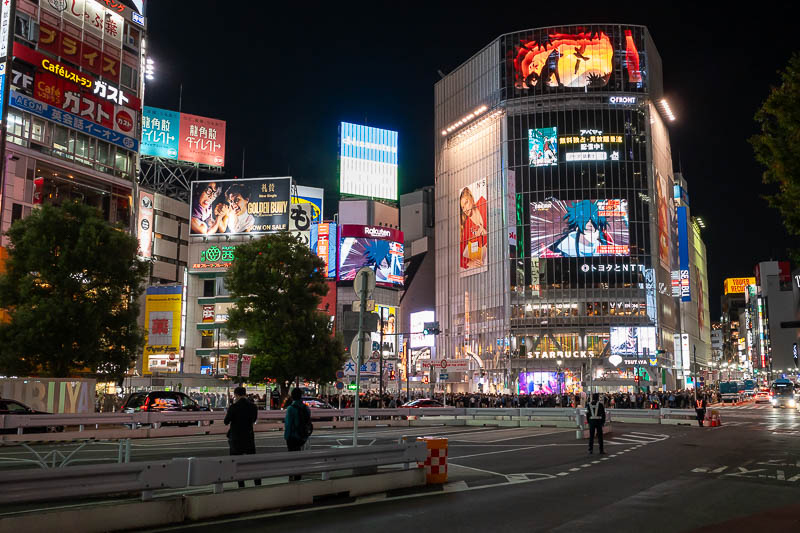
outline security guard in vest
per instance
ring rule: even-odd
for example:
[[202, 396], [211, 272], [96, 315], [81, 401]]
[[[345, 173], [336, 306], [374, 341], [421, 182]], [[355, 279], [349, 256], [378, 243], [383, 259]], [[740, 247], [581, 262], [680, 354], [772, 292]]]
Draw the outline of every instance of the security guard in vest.
[[603, 427], [606, 419], [606, 415], [604, 405], [600, 402], [598, 393], [593, 393], [590, 404], [587, 406], [586, 413], [589, 425], [589, 454], [593, 454], [593, 448], [595, 433], [597, 433], [600, 454], [604, 454], [603, 437]]

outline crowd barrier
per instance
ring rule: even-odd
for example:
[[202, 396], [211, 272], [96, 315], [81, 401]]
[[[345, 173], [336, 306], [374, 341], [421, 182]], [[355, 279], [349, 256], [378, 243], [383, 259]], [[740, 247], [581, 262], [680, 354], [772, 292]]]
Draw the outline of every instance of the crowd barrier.
[[[145, 438], [211, 434], [224, 434], [228, 429], [223, 423], [225, 412], [152, 412], [104, 414], [30, 415], [0, 415], [0, 444], [11, 445], [15, 443], [37, 441], [47, 442], [68, 440]], [[439, 425], [476, 426], [576, 428], [582, 425], [583, 408], [441, 408], [359, 409], [359, 427], [394, 426], [435, 426]], [[696, 418], [695, 411], [691, 409], [638, 410], [634, 409], [607, 409], [609, 419], [616, 422], [658, 424], [684, 424]], [[314, 409], [311, 414], [315, 427], [336, 429], [353, 427], [354, 409]], [[284, 411], [259, 411], [255, 432], [283, 430]], [[54, 429], [58, 431], [31, 433], [31, 429]]]

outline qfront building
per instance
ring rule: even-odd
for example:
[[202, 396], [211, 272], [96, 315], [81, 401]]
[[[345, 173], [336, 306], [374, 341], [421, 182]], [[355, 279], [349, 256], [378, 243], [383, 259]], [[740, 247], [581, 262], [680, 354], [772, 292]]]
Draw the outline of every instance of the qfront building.
[[663, 93], [661, 59], [646, 27], [629, 25], [592, 25], [540, 28], [500, 36], [435, 85], [436, 160], [436, 318], [443, 333], [437, 337], [437, 358], [470, 359], [470, 372], [447, 374], [451, 390], [538, 393], [579, 390], [622, 390], [686, 387], [703, 377], [711, 350], [704, 246], [698, 225], [690, 214], [686, 181], [674, 173], [667, 121], [675, 120]]

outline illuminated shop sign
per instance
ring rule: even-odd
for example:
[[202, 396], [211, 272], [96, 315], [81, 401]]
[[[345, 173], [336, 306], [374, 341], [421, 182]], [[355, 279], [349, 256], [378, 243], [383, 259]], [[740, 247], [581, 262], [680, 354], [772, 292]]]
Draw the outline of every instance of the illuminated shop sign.
[[610, 104], [620, 104], [635, 105], [637, 102], [637, 97], [633, 96], [610, 96], [608, 100]]
[[218, 246], [214, 245], [202, 250], [200, 254], [200, 263], [192, 264], [192, 270], [225, 269], [230, 267], [235, 258], [234, 253], [236, 246]]
[[644, 272], [645, 268], [643, 264], [605, 264], [593, 265], [585, 264], [581, 266], [581, 271], [585, 273], [594, 272], [606, 273], [613, 272]]
[[530, 352], [535, 359], [558, 359], [567, 358], [582, 359], [596, 357], [598, 356], [594, 351], [586, 350], [580, 351], [536, 351]]
[[604, 161], [608, 160], [615, 161], [620, 161], [620, 146], [623, 142], [623, 136], [616, 134], [606, 134], [601, 130], [581, 130], [580, 135], [562, 136], [558, 138], [559, 145], [563, 145], [567, 162], [586, 161]]
[[[746, 289], [748, 285], [755, 285], [756, 281], [755, 277], [745, 277], [743, 278], [728, 278], [724, 280], [724, 294], [737, 293], [745, 293]], [[799, 283], [797, 287], [800, 287]]]
[[680, 291], [681, 301], [686, 302], [691, 301], [691, 291], [689, 269], [688, 223], [688, 213], [686, 207], [678, 207], [677, 211], [678, 223], [678, 242], [680, 277]]

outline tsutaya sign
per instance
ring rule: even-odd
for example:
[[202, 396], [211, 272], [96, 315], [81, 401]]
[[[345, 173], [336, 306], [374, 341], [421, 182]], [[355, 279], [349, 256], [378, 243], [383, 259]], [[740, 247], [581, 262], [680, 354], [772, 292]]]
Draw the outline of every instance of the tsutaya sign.
[[580, 351], [536, 351], [530, 352], [535, 359], [549, 359], [572, 358], [588, 358], [597, 357], [597, 355], [594, 351], [586, 350]]

